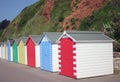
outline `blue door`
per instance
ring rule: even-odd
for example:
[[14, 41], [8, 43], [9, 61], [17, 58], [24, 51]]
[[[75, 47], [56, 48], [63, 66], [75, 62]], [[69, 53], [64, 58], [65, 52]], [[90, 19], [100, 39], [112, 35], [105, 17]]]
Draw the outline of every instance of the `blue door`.
[[43, 41], [45, 42], [41, 42], [40, 45], [40, 63], [41, 69], [48, 71], [52, 71], [52, 46], [50, 42], [48, 41]]
[[11, 61], [11, 57], [10, 48], [10, 44], [8, 42], [7, 49], [8, 61]]

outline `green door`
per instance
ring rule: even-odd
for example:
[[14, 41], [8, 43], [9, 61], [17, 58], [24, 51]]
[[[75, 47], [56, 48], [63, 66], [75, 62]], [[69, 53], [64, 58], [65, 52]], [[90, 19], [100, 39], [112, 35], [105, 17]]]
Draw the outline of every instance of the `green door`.
[[18, 52], [17, 45], [14, 41], [13, 48], [13, 62], [18, 63]]

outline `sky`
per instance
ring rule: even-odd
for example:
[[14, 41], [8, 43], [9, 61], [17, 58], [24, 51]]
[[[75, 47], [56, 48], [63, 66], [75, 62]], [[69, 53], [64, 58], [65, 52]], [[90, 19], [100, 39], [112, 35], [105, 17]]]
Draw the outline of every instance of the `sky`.
[[4, 20], [5, 19], [12, 21], [24, 8], [40, 0], [0, 0], [0, 22]]

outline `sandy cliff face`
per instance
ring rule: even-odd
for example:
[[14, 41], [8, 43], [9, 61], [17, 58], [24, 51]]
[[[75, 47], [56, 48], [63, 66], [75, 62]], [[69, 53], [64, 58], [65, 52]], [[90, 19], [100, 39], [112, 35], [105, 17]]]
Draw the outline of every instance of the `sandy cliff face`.
[[45, 2], [42, 15], [45, 17], [46, 21], [49, 21], [50, 19], [50, 14], [52, 9], [54, 5], [54, 0], [46, 0], [46, 2]]
[[74, 29], [78, 29], [79, 25], [80, 25], [80, 21], [84, 18], [88, 16], [93, 15], [91, 14], [102, 6], [104, 5], [102, 4], [104, 4], [109, 0], [73, 0], [71, 4], [72, 12], [73, 13], [69, 13], [71, 14], [65, 18], [63, 24], [63, 26], [64, 30], [69, 29], [70, 30]]

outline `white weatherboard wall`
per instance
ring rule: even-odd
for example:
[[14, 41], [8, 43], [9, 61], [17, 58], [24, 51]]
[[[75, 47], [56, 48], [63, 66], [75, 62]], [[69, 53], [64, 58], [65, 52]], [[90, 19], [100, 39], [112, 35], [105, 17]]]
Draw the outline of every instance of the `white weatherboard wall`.
[[27, 65], [27, 49], [25, 45], [25, 65]]
[[40, 67], [40, 49], [39, 45], [36, 45], [35, 48], [35, 56], [36, 60], [35, 58], [36, 63], [36, 67]]
[[58, 45], [56, 44], [52, 44], [52, 65], [53, 67], [52, 68], [53, 72], [57, 72], [58, 70]]
[[2, 57], [1, 52], [1, 45], [0, 48], [0, 59]]
[[3, 60], [4, 52], [4, 46], [1, 46], [1, 57]]
[[[18, 62], [20, 61], [19, 57], [20, 57], [18, 52]], [[19, 53], [19, 47], [17, 45], [18, 50], [17, 48], [18, 51]]]
[[73, 69], [76, 69], [76, 73], [74, 73], [77, 77], [78, 78], [82, 78], [96, 76], [102, 75], [113, 74], [113, 48], [112, 50], [113, 46], [112, 43], [77, 43], [76, 46], [76, 57], [73, 58], [76, 58], [76, 62], [73, 63], [76, 63], [76, 68]]

